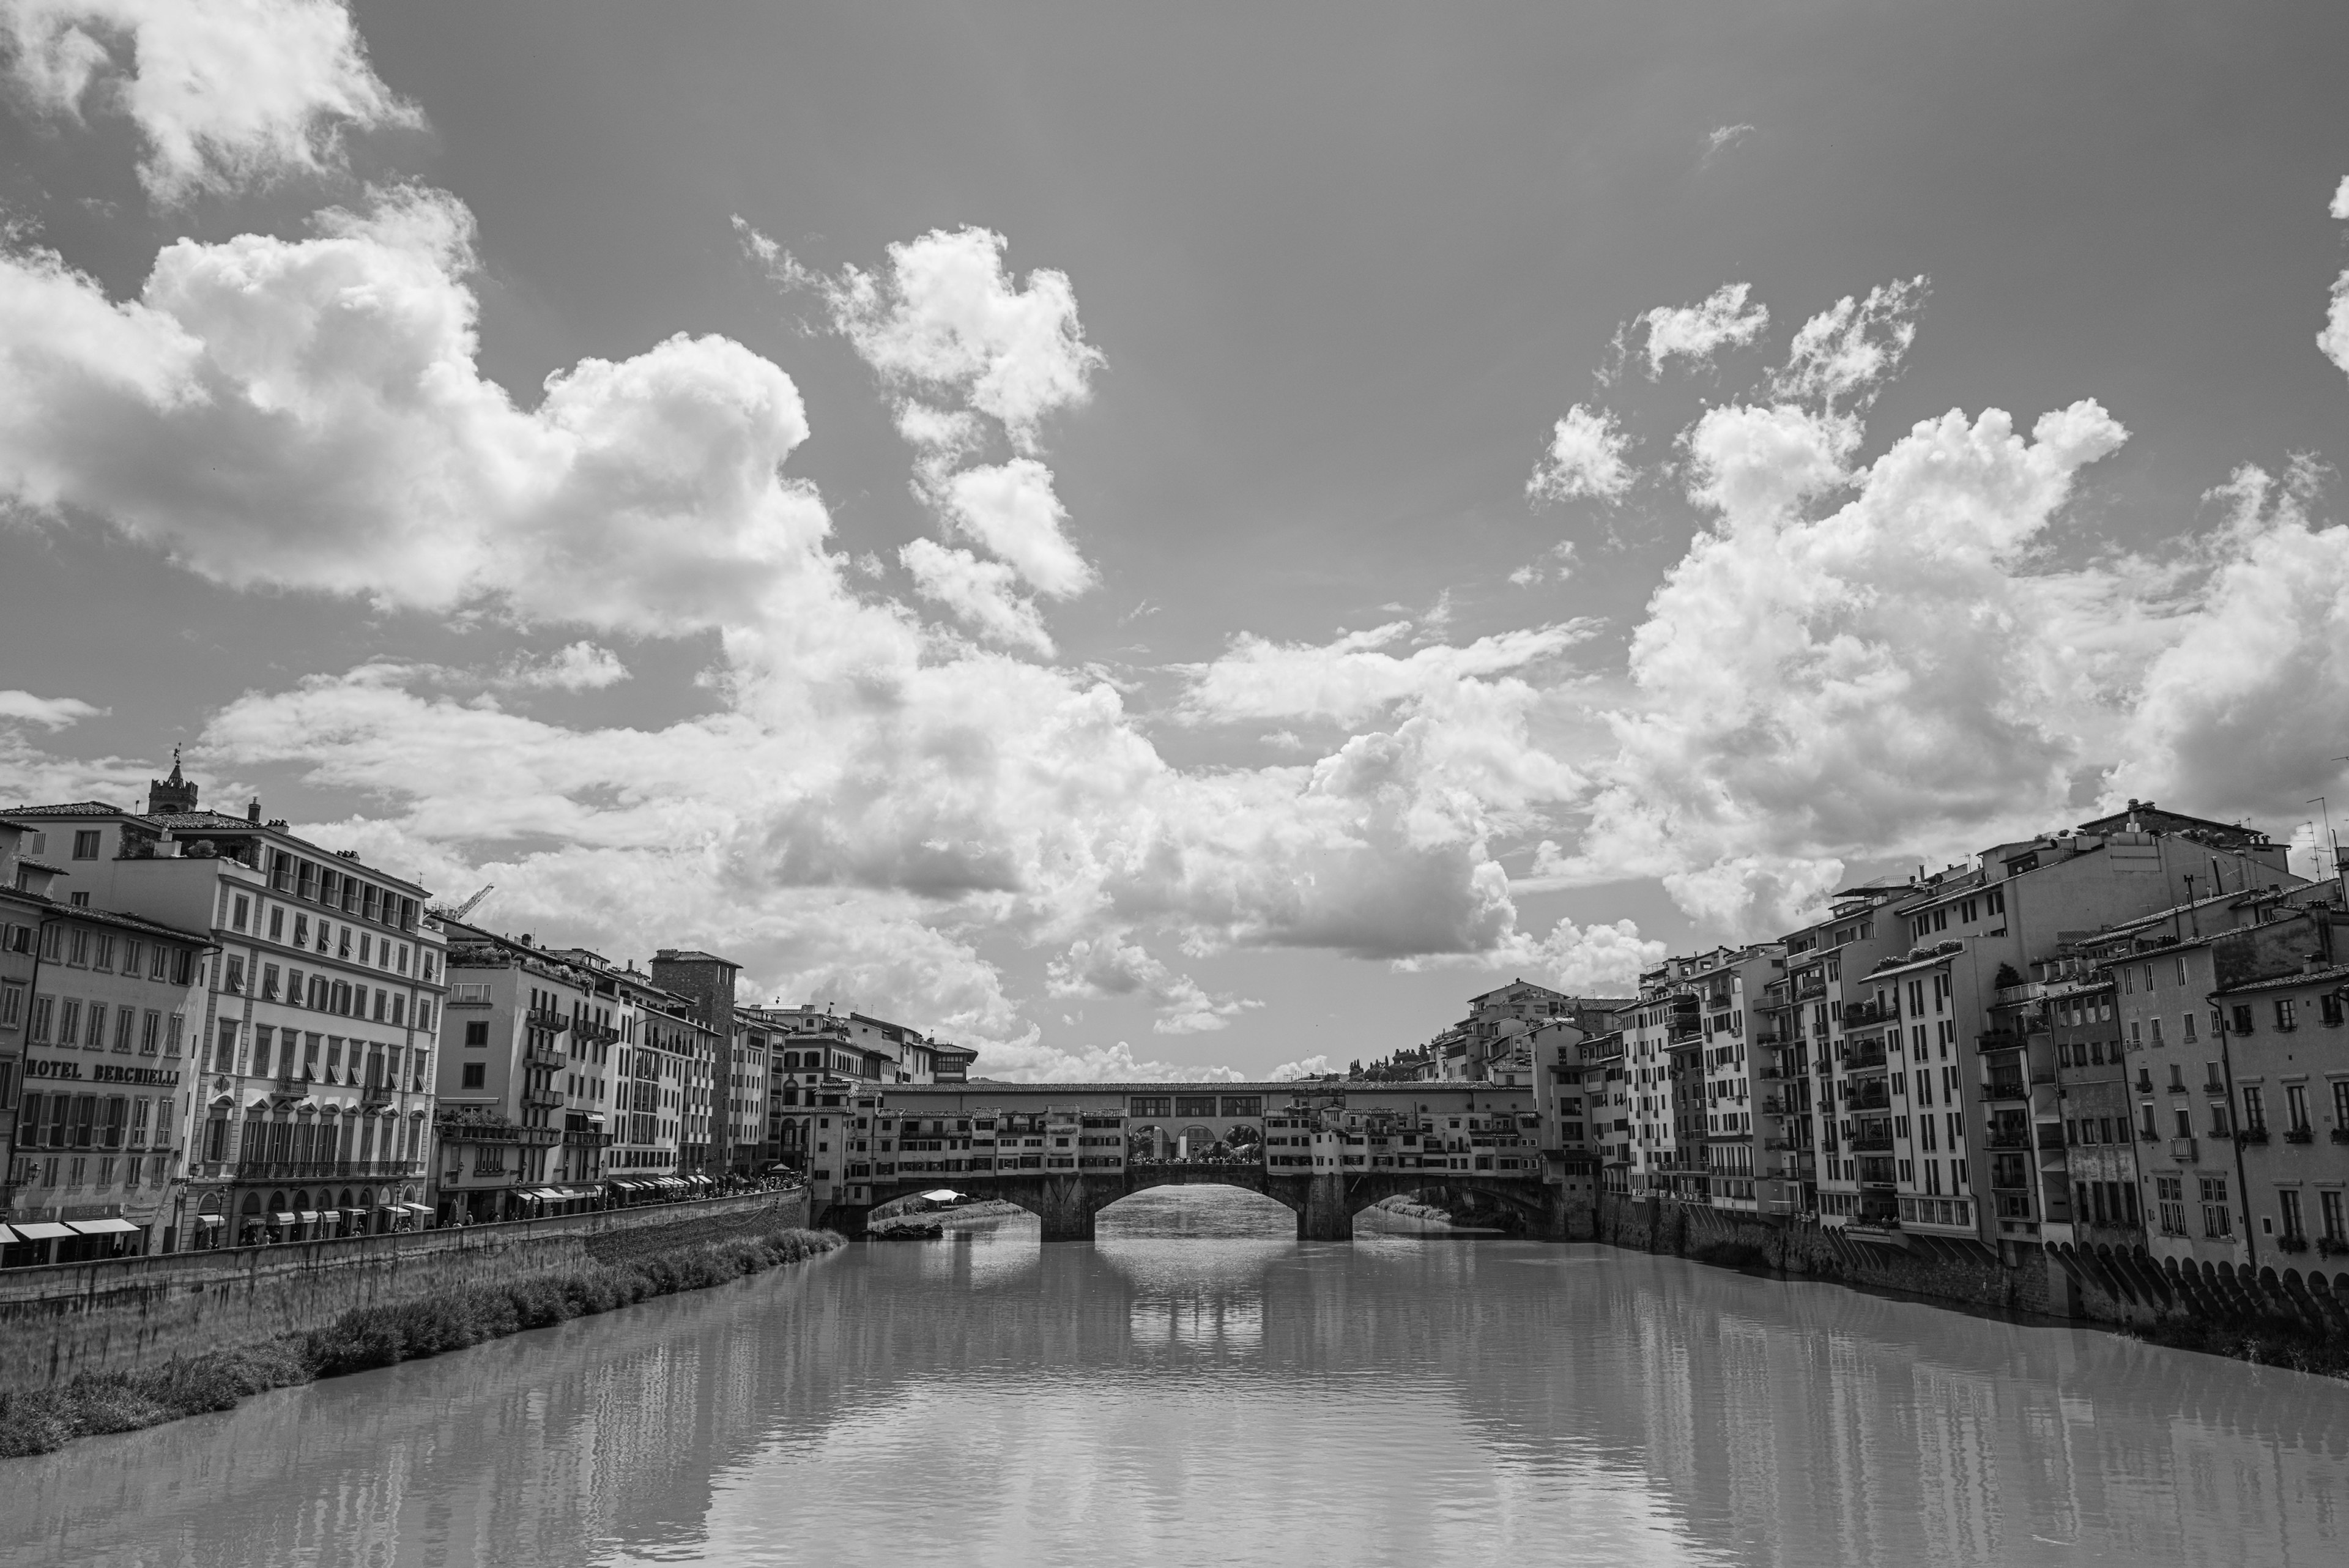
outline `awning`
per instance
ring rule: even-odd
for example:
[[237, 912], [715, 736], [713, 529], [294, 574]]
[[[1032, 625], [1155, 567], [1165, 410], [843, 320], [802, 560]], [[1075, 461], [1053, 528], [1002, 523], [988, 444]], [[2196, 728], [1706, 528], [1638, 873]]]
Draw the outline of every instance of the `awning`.
[[13, 1227], [19, 1239], [28, 1241], [41, 1241], [71, 1238], [77, 1233], [67, 1225], [52, 1222], [19, 1222]]
[[281, 1225], [290, 1225], [297, 1222], [297, 1217], [294, 1212], [275, 1212], [272, 1217], [274, 1223]]
[[4, 1245], [13, 1243], [18, 1240], [17, 1236], [15, 1231], [5, 1225], [0, 1225], [0, 1245]]
[[137, 1233], [141, 1228], [119, 1218], [108, 1218], [98, 1220], [67, 1222], [76, 1232], [84, 1235], [102, 1235]]
[[964, 1195], [953, 1189], [944, 1188], [926, 1191], [918, 1195], [923, 1199], [934, 1202], [948, 1202], [958, 1199]]
[[435, 1211], [428, 1206], [411, 1203], [408, 1203], [400, 1206], [411, 1213], [422, 1216], [429, 1216]]
[[301, 1210], [298, 1215], [299, 1223], [309, 1224], [316, 1222], [320, 1217], [316, 1210]]
[[195, 1222], [201, 1225], [221, 1225], [225, 1223], [225, 1217], [218, 1215], [201, 1214], [195, 1217]]

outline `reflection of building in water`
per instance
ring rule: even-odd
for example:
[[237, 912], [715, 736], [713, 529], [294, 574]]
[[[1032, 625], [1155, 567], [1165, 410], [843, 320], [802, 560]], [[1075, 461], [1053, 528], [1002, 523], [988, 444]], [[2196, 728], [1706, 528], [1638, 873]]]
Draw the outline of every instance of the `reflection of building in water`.
[[1138, 1345], [1175, 1345], [1189, 1348], [1253, 1348], [1262, 1345], [1265, 1332], [1264, 1307], [1261, 1298], [1201, 1294], [1180, 1298], [1134, 1301], [1128, 1309], [1133, 1340]]

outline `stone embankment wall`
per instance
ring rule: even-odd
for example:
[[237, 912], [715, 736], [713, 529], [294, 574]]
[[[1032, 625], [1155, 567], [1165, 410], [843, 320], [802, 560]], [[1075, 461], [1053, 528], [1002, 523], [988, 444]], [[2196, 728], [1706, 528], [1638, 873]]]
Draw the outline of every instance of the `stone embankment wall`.
[[0, 1389], [42, 1387], [81, 1373], [125, 1370], [322, 1326], [353, 1308], [395, 1304], [464, 1286], [497, 1282], [589, 1260], [616, 1262], [672, 1248], [806, 1225], [808, 1198], [803, 1189], [544, 1219], [324, 1241], [178, 1253], [0, 1272]]
[[1608, 1196], [1585, 1216], [1569, 1210], [1560, 1229], [1570, 1239], [1585, 1235], [1619, 1246], [1734, 1266], [1762, 1265], [1783, 1272], [1930, 1298], [1969, 1309], [2033, 1314], [2141, 1328], [2182, 1324], [2224, 1325], [2280, 1321], [2323, 1339], [2349, 1343], [2349, 1292], [2334, 1288], [2320, 1271], [2174, 1268], [2139, 1253], [2044, 1248], [2033, 1241], [1995, 1247], [1917, 1234], [1905, 1247], [1847, 1240], [1816, 1222], [1785, 1221], [1657, 1200], [1624, 1199]]

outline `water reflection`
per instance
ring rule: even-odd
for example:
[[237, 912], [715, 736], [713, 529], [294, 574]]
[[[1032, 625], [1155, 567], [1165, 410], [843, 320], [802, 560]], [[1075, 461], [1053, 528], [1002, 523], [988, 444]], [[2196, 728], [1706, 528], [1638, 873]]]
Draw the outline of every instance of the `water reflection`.
[[1165, 1193], [1166, 1226], [1130, 1199], [1095, 1247], [1040, 1247], [1030, 1226], [932, 1242], [879, 1244], [736, 1286], [252, 1402], [243, 1409], [0, 1467], [0, 1563], [978, 1563], [1143, 1560], [1817, 1563], [2338, 1563], [2349, 1550], [2349, 1391], [2333, 1383], [2143, 1346], [2094, 1332], [1986, 1323], [1936, 1309], [1590, 1248], [1386, 1240], [1301, 1248], [1210, 1196]]

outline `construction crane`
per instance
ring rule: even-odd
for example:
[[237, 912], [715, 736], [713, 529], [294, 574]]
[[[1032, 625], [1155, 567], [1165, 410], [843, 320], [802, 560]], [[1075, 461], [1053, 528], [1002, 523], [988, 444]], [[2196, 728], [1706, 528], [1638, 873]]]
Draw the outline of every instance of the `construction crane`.
[[478, 906], [481, 903], [493, 889], [495, 885], [490, 884], [484, 886], [454, 909], [436, 908], [429, 911], [443, 920], [462, 920]]

